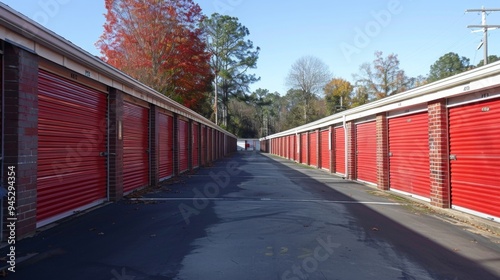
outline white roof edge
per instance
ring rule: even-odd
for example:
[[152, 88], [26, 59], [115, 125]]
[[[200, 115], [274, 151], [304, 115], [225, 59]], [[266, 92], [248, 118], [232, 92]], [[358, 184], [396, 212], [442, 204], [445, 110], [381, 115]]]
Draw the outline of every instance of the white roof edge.
[[[75, 61], [111, 78], [139, 91], [144, 93], [152, 98], [163, 101], [180, 112], [185, 114], [195, 121], [223, 132], [227, 135], [236, 138], [236, 136], [220, 127], [194, 111], [178, 103], [156, 91], [150, 87], [134, 79], [123, 72], [106, 63], [79, 47], [64, 38], [13, 9], [0, 1], [0, 24], [16, 33], [20, 34], [25, 37], [50, 49], [62, 54]], [[22, 46], [31, 50], [31, 46]]]
[[[307, 124], [291, 129], [261, 138], [263, 140], [271, 139], [289, 135], [318, 129], [343, 122], [343, 118], [345, 115], [348, 121], [374, 115], [388, 111], [388, 108], [401, 102], [408, 101], [398, 108], [409, 107], [435, 100], [466, 94], [481, 89], [480, 87], [474, 88], [468, 87], [469, 83], [492, 77], [495, 77], [500, 86], [500, 60], [493, 63], [464, 72], [414, 89], [366, 104], [341, 112]], [[421, 97], [428, 95], [428, 98]], [[457, 89], [451, 91], [449, 89]]]

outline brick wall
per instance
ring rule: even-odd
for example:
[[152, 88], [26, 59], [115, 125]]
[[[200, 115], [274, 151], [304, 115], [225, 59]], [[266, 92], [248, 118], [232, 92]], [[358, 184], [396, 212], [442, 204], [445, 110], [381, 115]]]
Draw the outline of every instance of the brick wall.
[[380, 114], [376, 116], [376, 136], [377, 148], [376, 152], [377, 164], [377, 187], [382, 190], [389, 190], [389, 169], [388, 146], [388, 122], [387, 118], [385, 114]]
[[355, 126], [354, 122], [351, 121], [346, 123], [347, 143], [347, 153], [348, 171], [347, 169], [348, 174], [346, 174], [346, 178], [350, 180], [354, 180], [357, 178], [356, 175], [356, 139], [355, 137], [356, 133]]
[[157, 132], [159, 128], [157, 120], [158, 112], [158, 108], [154, 105], [150, 105], [149, 114], [150, 112], [149, 121], [149, 138], [150, 144], [149, 142], [150, 169], [150, 173], [149, 171], [150, 176], [149, 180], [150, 186], [154, 187], [158, 185], [159, 181], [159, 174], [158, 147], [158, 138], [159, 136]]
[[429, 150], [430, 172], [431, 194], [430, 193], [431, 204], [435, 206], [446, 208], [450, 207], [449, 176], [449, 163], [447, 143], [448, 143], [448, 130], [446, 100], [438, 100], [429, 103], [428, 106], [429, 128]]
[[335, 130], [334, 126], [330, 126], [329, 130], [330, 132], [330, 149], [329, 154], [330, 152], [330, 167], [329, 169], [331, 173], [334, 173], [336, 169], [335, 147]]
[[[34, 233], [36, 229], [37, 181], [38, 114], [38, 57], [34, 54], [5, 42], [4, 57], [4, 150], [4, 174], [6, 174], [8, 166], [13, 166], [16, 173], [16, 199], [17, 213], [16, 234], [18, 239], [28, 236]], [[3, 186], [7, 186], [6, 176], [4, 176]]]

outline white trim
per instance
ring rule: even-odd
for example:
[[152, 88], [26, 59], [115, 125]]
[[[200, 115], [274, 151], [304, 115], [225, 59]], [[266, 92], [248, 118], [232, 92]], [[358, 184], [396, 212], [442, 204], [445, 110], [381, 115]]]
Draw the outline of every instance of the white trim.
[[491, 221], [495, 222], [500, 223], [500, 217], [498, 217], [480, 212], [466, 208], [458, 206], [452, 205], [452, 209], [458, 210], [459, 211], [477, 216], [485, 219]]
[[369, 116], [371, 117], [366, 117], [357, 121], [354, 123], [355, 125], [362, 124], [370, 122], [376, 121], [376, 116]]
[[457, 107], [462, 105], [469, 104], [486, 101], [496, 99], [500, 97], [500, 90], [499, 92], [493, 93], [488, 93], [488, 96], [482, 96], [486, 93], [482, 92], [478, 92], [462, 96], [451, 98], [447, 100], [447, 107], [450, 108]]
[[429, 202], [431, 202], [430, 198], [427, 198], [422, 196], [407, 192], [399, 190], [392, 188], [390, 188], [390, 191], [408, 196], [414, 198], [424, 201], [431, 203]]
[[51, 217], [36, 223], [36, 228], [39, 228], [44, 226], [50, 224], [67, 217], [78, 214], [79, 212], [84, 211], [104, 203], [108, 200], [105, 199], [101, 199], [92, 203], [73, 209], [57, 215]]
[[387, 115], [387, 119], [405, 116], [419, 113], [426, 112], [428, 111], [428, 107], [427, 103], [425, 104], [421, 104], [417, 106], [415, 106], [411, 108], [401, 109], [387, 112], [386, 117]]

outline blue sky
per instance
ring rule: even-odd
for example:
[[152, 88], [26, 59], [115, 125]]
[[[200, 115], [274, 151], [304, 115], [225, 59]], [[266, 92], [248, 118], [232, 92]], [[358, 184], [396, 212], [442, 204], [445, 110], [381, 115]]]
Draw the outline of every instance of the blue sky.
[[[398, 55], [401, 67], [410, 76], [426, 75], [429, 71], [429, 67], [441, 56], [449, 52], [455, 52], [470, 59], [473, 64], [480, 62], [483, 56], [482, 50], [476, 50], [482, 38], [482, 33], [473, 33], [465, 26], [481, 23], [480, 13], [465, 13], [465, 9], [480, 8], [500, 8], [500, 3], [494, 0], [472, 1], [386, 0], [356, 1], [308, 0], [271, 1], [267, 0], [195, 0], [207, 15], [217, 12], [237, 17], [251, 32], [250, 38], [261, 50], [258, 67], [254, 72], [261, 77], [261, 81], [253, 85], [250, 89], [264, 88], [273, 92], [286, 93], [285, 78], [293, 63], [302, 56], [309, 55], [318, 57], [328, 65], [333, 77], [340, 77], [352, 81], [352, 75], [359, 72], [359, 67], [362, 63], [374, 61], [374, 51], [382, 51], [385, 55], [393, 53]], [[94, 44], [102, 33], [104, 20], [104, 1], [94, 0], [0, 0], [14, 9], [39, 22], [53, 31], [94, 55], [100, 55]], [[489, 53], [500, 55], [500, 29], [489, 32]], [[500, 24], [500, 12], [493, 12], [488, 17], [488, 24]]]

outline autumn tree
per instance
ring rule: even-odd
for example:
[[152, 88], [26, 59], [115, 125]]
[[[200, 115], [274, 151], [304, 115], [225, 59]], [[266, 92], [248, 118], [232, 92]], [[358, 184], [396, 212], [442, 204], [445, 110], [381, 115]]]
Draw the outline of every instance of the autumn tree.
[[391, 54], [384, 58], [382, 52], [378, 51], [375, 54], [375, 59], [372, 64], [368, 63], [362, 64], [360, 68], [360, 74], [353, 76], [356, 81], [356, 87], [360, 88], [360, 94], [368, 94], [368, 100], [370, 101], [379, 99], [402, 92], [408, 89], [408, 79], [403, 70], [399, 66], [400, 62], [396, 54]]
[[303, 118], [305, 123], [309, 122], [311, 119], [308, 114], [311, 110], [311, 102], [321, 91], [330, 78], [331, 76], [328, 66], [318, 58], [311, 56], [305, 56], [298, 59], [292, 66], [287, 76], [286, 81], [287, 86], [295, 90], [299, 90], [302, 99], [304, 103], [303, 112]]
[[469, 69], [470, 65], [470, 60], [465, 57], [461, 57], [456, 53], [450, 52], [440, 57], [430, 68], [430, 71], [428, 77], [428, 81], [431, 82], [437, 81], [463, 72]]
[[253, 42], [247, 39], [250, 33], [248, 29], [238, 21], [238, 18], [222, 15], [215, 13], [210, 18], [206, 18], [202, 24], [203, 28], [207, 35], [208, 49], [211, 55], [210, 65], [214, 77], [214, 102], [215, 120], [218, 124], [219, 114], [219, 104], [222, 110], [222, 125], [227, 127], [229, 115], [228, 108], [228, 104], [230, 97], [235, 97], [246, 98], [246, 94], [249, 90], [249, 85], [259, 80], [255, 75], [249, 73], [250, 69], [256, 68], [260, 47], [253, 47]]
[[204, 18], [200, 7], [191, 0], [105, 0], [106, 14], [106, 20], [103, 33], [96, 44], [103, 55], [103, 60], [169, 97], [195, 110], [203, 105], [211, 85], [211, 75], [209, 61], [210, 55], [206, 50], [205, 39], [199, 25]]
[[329, 114], [334, 114], [340, 111], [351, 108], [351, 95], [354, 88], [351, 83], [343, 79], [339, 78], [333, 78], [324, 88], [325, 99], [327, 112]]

